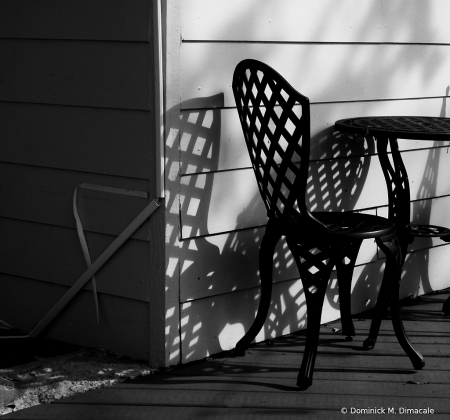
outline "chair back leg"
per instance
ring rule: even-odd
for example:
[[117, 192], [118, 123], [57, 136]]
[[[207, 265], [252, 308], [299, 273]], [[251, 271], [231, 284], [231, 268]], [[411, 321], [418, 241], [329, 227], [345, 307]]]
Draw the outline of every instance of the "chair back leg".
[[342, 329], [342, 335], [346, 336], [347, 341], [351, 341], [353, 336], [355, 336], [355, 331], [351, 311], [351, 289], [353, 273], [357, 257], [361, 246], [362, 240], [358, 240], [350, 243], [347, 247], [344, 247], [336, 261], [336, 265], [337, 279], [339, 291], [339, 300]]
[[319, 338], [322, 311], [325, 294], [332, 270], [335, 265], [334, 254], [330, 246], [325, 243], [314, 243], [300, 244], [292, 238], [287, 237], [287, 242], [297, 264], [303, 286], [307, 309], [307, 320], [306, 343], [302, 362], [297, 379], [297, 385], [302, 391], [312, 385], [314, 368]]

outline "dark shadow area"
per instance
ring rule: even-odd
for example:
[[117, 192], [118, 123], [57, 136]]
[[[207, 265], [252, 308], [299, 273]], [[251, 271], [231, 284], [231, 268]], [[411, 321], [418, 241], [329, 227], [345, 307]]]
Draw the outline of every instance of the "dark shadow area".
[[40, 337], [34, 338], [29, 337], [18, 331], [0, 322], [0, 369], [6, 368], [35, 361], [41, 358], [46, 358], [68, 353], [72, 352], [80, 348], [79, 346]]

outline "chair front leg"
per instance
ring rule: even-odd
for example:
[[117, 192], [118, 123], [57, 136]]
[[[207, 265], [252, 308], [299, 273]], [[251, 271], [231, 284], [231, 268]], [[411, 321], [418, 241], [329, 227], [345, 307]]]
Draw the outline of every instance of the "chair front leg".
[[244, 336], [237, 343], [235, 348], [232, 352], [233, 356], [244, 356], [246, 350], [264, 325], [265, 321], [267, 317], [271, 301], [272, 287], [272, 281], [273, 259], [275, 248], [282, 235], [273, 223], [269, 220], [260, 248], [259, 255], [259, 265], [261, 284], [260, 302], [255, 320]]
[[324, 299], [329, 277], [331, 273], [331, 269], [327, 270], [322, 273], [322, 280], [318, 286], [311, 291], [304, 287], [305, 296], [307, 307], [307, 326], [306, 341], [302, 363], [299, 372], [297, 380], [297, 385], [301, 390], [305, 390], [311, 386], [313, 381], [313, 375], [319, 340], [320, 328], [320, 324]]
[[297, 384], [301, 391], [312, 385], [314, 368], [319, 338], [321, 316], [325, 294], [332, 269], [335, 262], [332, 256], [331, 248], [327, 245], [315, 244], [300, 244], [291, 238], [287, 237], [287, 242], [297, 264], [302, 282], [306, 301], [307, 311], [307, 324], [306, 341], [302, 363], [298, 375]]

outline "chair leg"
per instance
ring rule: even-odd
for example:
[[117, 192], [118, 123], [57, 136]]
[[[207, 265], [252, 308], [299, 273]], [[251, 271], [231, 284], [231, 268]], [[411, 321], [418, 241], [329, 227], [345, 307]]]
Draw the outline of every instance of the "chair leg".
[[444, 303], [442, 308], [442, 312], [446, 315], [450, 315], [450, 296]]
[[304, 288], [307, 307], [307, 329], [305, 349], [302, 362], [297, 379], [297, 385], [300, 390], [306, 390], [312, 385], [313, 379], [313, 375], [319, 339], [321, 317], [325, 293], [329, 279], [324, 279], [314, 293], [310, 292], [307, 288]]
[[386, 265], [386, 268], [378, 295], [376, 305], [373, 311], [373, 315], [368, 338], [363, 342], [363, 348], [368, 350], [374, 348], [379, 332], [382, 320], [386, 312], [389, 301], [390, 281], [389, 277], [391, 270], [390, 271]]
[[414, 368], [420, 370], [425, 364], [423, 357], [413, 346], [406, 334], [401, 317], [401, 313], [399, 301], [399, 295], [401, 272], [401, 267], [399, 255], [396, 245], [392, 241], [390, 246], [380, 240], [377, 240], [378, 245], [386, 255], [387, 260], [386, 263], [385, 279], [390, 283], [390, 301], [391, 317], [395, 334], [400, 344], [412, 363]]
[[261, 245], [259, 253], [259, 265], [261, 284], [261, 292], [260, 301], [256, 317], [253, 323], [244, 336], [238, 342], [235, 348], [232, 352], [232, 356], [243, 356], [251, 343], [264, 325], [270, 307], [272, 288], [272, 280], [273, 258], [275, 247], [281, 237], [281, 235], [275, 230], [269, 220]]
[[335, 260], [330, 256], [335, 255], [328, 246], [320, 248], [320, 245], [306, 244], [299, 244], [294, 240], [287, 236], [287, 242], [297, 264], [302, 282], [306, 301], [307, 311], [307, 327], [305, 348], [302, 362], [297, 379], [297, 384], [301, 391], [312, 385], [313, 374], [319, 338], [321, 316], [325, 294], [332, 269], [335, 264]]
[[343, 250], [341, 257], [337, 260], [336, 264], [337, 278], [339, 290], [339, 296], [342, 331], [342, 335], [346, 336], [347, 340], [351, 341], [353, 336], [355, 336], [355, 331], [351, 313], [351, 287], [354, 268], [356, 260], [362, 241], [355, 241]]

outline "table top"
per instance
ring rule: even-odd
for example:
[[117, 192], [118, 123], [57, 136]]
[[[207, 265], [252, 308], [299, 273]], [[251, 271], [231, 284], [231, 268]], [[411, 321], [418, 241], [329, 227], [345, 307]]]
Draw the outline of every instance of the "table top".
[[410, 116], [366, 116], [368, 117], [349, 118], [336, 121], [335, 128], [340, 131], [364, 135], [381, 135], [405, 139], [432, 140], [450, 140], [450, 118]]

